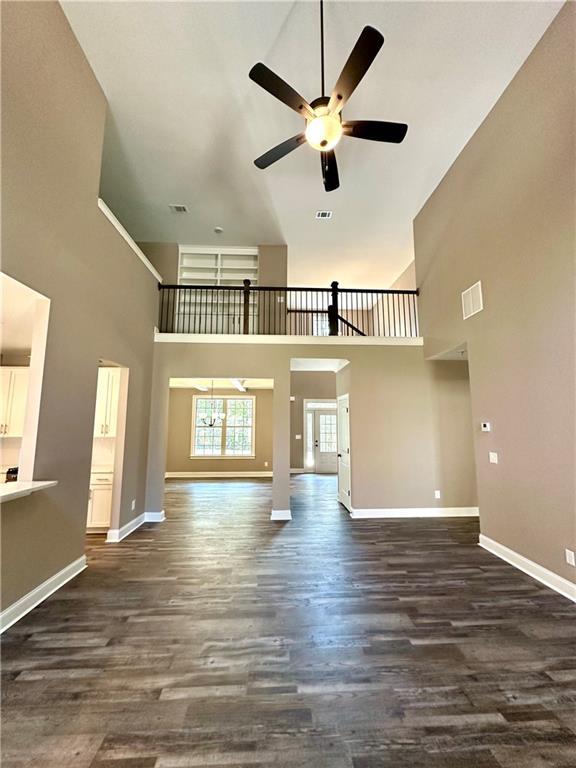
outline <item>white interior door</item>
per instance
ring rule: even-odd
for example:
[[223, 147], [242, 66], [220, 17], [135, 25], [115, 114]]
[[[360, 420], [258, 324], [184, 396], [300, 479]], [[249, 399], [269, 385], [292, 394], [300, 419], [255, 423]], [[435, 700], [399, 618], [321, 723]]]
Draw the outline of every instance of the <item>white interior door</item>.
[[338, 446], [337, 455], [338, 477], [338, 494], [339, 500], [347, 509], [351, 510], [351, 485], [350, 456], [350, 432], [349, 409], [349, 394], [338, 397]]
[[314, 410], [314, 449], [315, 471], [319, 473], [337, 473], [337, 414], [333, 408], [332, 410]]

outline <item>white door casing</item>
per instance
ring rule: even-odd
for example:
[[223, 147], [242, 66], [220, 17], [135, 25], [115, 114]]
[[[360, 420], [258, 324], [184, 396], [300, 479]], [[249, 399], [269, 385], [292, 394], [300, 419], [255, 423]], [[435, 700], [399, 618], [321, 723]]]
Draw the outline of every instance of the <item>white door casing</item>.
[[338, 409], [338, 451], [337, 455], [338, 463], [338, 500], [351, 512], [351, 471], [350, 434], [349, 395], [345, 394], [337, 397]]

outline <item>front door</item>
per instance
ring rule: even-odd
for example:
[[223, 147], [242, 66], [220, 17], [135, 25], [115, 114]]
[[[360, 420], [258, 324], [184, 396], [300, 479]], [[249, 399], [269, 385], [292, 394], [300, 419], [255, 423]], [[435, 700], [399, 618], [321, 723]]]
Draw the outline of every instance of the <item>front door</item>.
[[349, 394], [338, 397], [338, 450], [337, 454], [338, 458], [338, 495], [339, 501], [351, 511], [351, 483], [350, 460], [350, 437], [349, 414]]
[[333, 408], [332, 410], [314, 410], [314, 448], [315, 470], [318, 473], [337, 473], [337, 415]]

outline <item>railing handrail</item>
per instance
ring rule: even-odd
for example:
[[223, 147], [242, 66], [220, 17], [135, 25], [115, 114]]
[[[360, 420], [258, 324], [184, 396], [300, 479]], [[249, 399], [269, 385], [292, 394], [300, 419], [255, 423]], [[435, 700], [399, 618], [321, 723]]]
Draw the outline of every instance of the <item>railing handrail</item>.
[[[192, 290], [223, 290], [244, 292], [244, 286], [210, 285], [194, 285], [168, 284], [158, 283], [158, 290], [169, 289]], [[419, 295], [418, 289], [403, 289], [399, 290], [393, 289], [375, 289], [367, 288], [359, 289], [338, 287], [338, 293], [357, 293], [387, 295], [385, 294], [404, 295]], [[250, 284], [249, 291], [289, 291], [296, 292], [300, 291], [319, 292], [325, 292], [330, 289], [324, 288], [298, 286], [300, 287], [280, 286], [263, 286]]]

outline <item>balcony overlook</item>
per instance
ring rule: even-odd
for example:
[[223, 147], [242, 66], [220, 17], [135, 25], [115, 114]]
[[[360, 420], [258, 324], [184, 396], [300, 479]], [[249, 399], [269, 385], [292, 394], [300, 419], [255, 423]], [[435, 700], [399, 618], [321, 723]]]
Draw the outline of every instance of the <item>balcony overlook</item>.
[[159, 305], [158, 331], [164, 334], [217, 335], [262, 335], [308, 337], [359, 337], [418, 338], [417, 290], [341, 289], [336, 281], [328, 288], [268, 287], [253, 284], [246, 278], [243, 285], [159, 285], [160, 298]]

